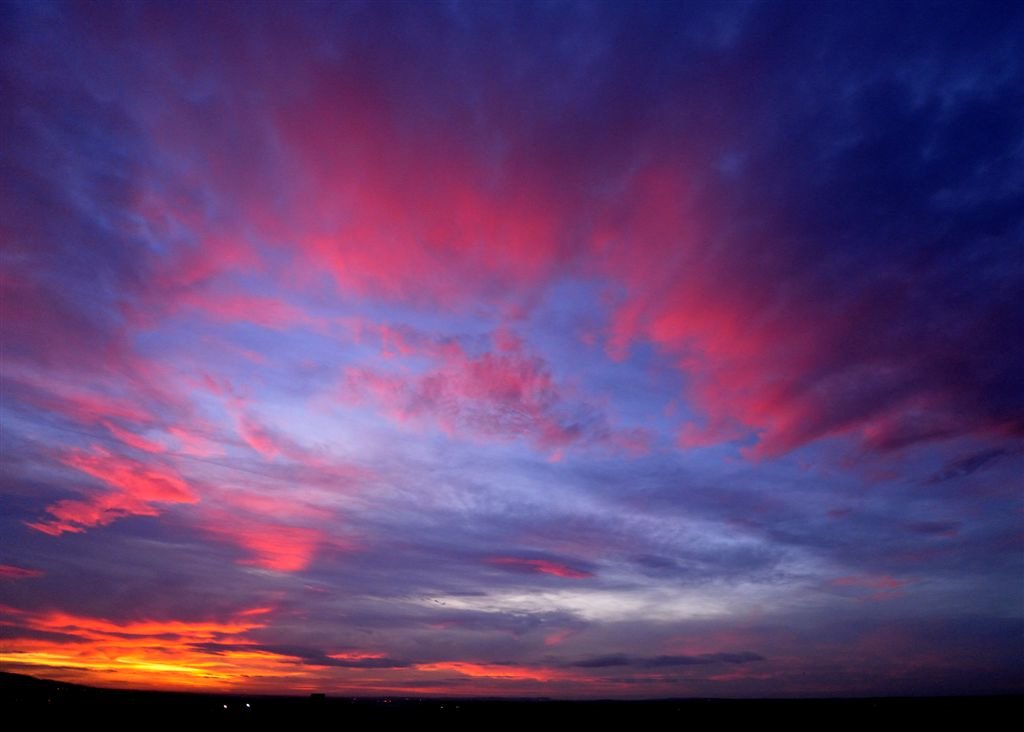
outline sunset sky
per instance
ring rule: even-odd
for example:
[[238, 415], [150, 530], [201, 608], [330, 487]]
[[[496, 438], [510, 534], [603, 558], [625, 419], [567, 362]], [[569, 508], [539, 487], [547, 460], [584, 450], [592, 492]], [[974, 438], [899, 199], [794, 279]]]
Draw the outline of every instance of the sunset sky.
[[2, 2], [0, 17], [0, 670], [107, 687], [291, 693], [611, 697], [947, 694], [1024, 692], [1024, 3], [1014, 2], [245, 2]]

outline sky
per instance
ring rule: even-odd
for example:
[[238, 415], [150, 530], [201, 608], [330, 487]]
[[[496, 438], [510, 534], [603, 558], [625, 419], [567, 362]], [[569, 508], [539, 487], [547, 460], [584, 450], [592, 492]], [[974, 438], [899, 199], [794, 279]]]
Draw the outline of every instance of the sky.
[[1024, 691], [1024, 52], [1024, 5], [1013, 2], [270, 2], [37, 2], [0, 4], [0, 670], [107, 687], [241, 692], [622, 698], [982, 694]]

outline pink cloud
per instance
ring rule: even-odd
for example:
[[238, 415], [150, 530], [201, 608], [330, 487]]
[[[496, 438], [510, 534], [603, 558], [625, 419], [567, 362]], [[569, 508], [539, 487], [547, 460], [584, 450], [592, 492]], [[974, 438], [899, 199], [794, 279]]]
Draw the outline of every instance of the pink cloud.
[[549, 647], [561, 645], [563, 643], [569, 638], [575, 634], [575, 631], [567, 629], [563, 629], [547, 633], [544, 638], [544, 645]]
[[191, 456], [204, 457], [219, 455], [224, 452], [217, 443], [212, 440], [181, 427], [172, 426], [167, 429], [168, 433], [178, 441], [181, 452]]
[[529, 286], [546, 276], [560, 256], [560, 231], [565, 222], [554, 202], [560, 200], [537, 186], [537, 173], [527, 168], [512, 170], [498, 182], [463, 141], [441, 129], [409, 129], [393, 116], [396, 112], [375, 82], [337, 69], [315, 77], [306, 96], [278, 112], [275, 131], [297, 162], [298, 185], [307, 195], [292, 227], [309, 232], [300, 241], [309, 269], [329, 273], [343, 290], [371, 296], [457, 306], [468, 304], [474, 295]]
[[107, 393], [88, 382], [78, 383], [72, 380], [46, 378], [38, 369], [19, 368], [5, 365], [5, 376], [18, 384], [19, 388], [18, 398], [42, 409], [83, 425], [99, 424], [112, 419], [147, 425], [153, 421], [148, 411], [139, 404], [139, 400], [120, 395]]
[[[319, 550], [329, 547], [336, 549], [351, 550], [352, 544], [340, 536], [336, 517], [324, 509], [280, 493], [218, 487], [211, 490], [208, 503], [201, 511], [198, 524], [203, 531], [217, 539], [243, 549], [245, 556], [238, 560], [240, 564], [282, 572], [297, 572], [309, 567]], [[319, 527], [326, 521], [333, 521], [331, 531]]]
[[41, 570], [16, 566], [12, 565], [0, 564], [0, 580], [19, 580], [40, 577], [44, 574]]
[[146, 438], [133, 432], [120, 428], [114, 423], [108, 421], [103, 423], [108, 430], [113, 435], [123, 443], [129, 446], [145, 452], [156, 453], [166, 452], [166, 447], [162, 444]]
[[240, 414], [237, 418], [238, 425], [240, 433], [247, 444], [265, 458], [274, 458], [281, 452], [271, 432], [257, 420], [247, 414]]
[[494, 557], [487, 560], [488, 564], [519, 572], [545, 574], [570, 579], [586, 579], [594, 576], [591, 572], [574, 568], [562, 563], [543, 559], [529, 559], [514, 557]]
[[186, 504], [198, 502], [199, 498], [186, 481], [170, 468], [156, 464], [146, 464], [111, 453], [95, 445], [90, 451], [72, 451], [61, 456], [61, 462], [96, 479], [103, 485], [103, 489], [90, 489], [84, 498], [62, 500], [47, 507], [46, 511], [52, 518], [36, 522], [27, 522], [28, 526], [44, 533], [56, 535], [67, 532], [77, 533], [93, 527], [107, 525], [120, 518], [131, 516], [159, 516], [158, 504]]
[[240, 564], [281, 572], [297, 572], [309, 567], [320, 547], [327, 545], [341, 545], [338, 539], [315, 527], [297, 526], [252, 515], [232, 513], [225, 511], [213, 511], [206, 514], [202, 523], [203, 529], [209, 534], [245, 550], [246, 556], [239, 560]]
[[865, 575], [863, 576], [849, 576], [837, 578], [831, 581], [831, 585], [836, 587], [851, 588], [860, 592], [859, 596], [861, 600], [878, 601], [892, 599], [903, 595], [903, 591], [910, 583], [909, 581], [892, 577], [888, 575], [873, 576]]
[[222, 292], [213, 288], [195, 289], [173, 296], [176, 307], [197, 312], [212, 320], [225, 323], [249, 323], [276, 330], [282, 330], [298, 327], [323, 327], [323, 323], [298, 306], [276, 297], [236, 292]]
[[[542, 359], [529, 353], [522, 342], [507, 335], [495, 335], [495, 349], [473, 355], [456, 342], [434, 343], [417, 352], [431, 359], [433, 365], [423, 372], [388, 373], [365, 367], [351, 367], [345, 371], [342, 394], [346, 400], [370, 401], [380, 405], [399, 422], [425, 422], [435, 424], [447, 433], [505, 440], [521, 438], [555, 454], [588, 437], [589, 421], [599, 420], [596, 410], [584, 404], [574, 404], [565, 399]], [[580, 419], [573, 419], [573, 410], [583, 410]], [[627, 440], [629, 448], [635, 446], [633, 440]]]
[[250, 553], [250, 557], [243, 559], [240, 563], [281, 572], [295, 572], [307, 568], [312, 560], [318, 547], [326, 538], [323, 532], [310, 528], [279, 525], [270, 523], [257, 523], [247, 522], [241, 526], [237, 524], [215, 529], [214, 533], [228, 538]]

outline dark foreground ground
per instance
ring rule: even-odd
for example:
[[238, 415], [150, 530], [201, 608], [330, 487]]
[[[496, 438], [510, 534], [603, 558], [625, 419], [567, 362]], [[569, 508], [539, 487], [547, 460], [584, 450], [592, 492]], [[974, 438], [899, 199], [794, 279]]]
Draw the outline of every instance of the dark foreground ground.
[[617, 726], [658, 723], [714, 729], [717, 725], [783, 723], [809, 729], [840, 722], [846, 724], [941, 723], [945, 726], [962, 723], [981, 730], [1005, 725], [1006, 720], [1023, 718], [1024, 696], [770, 700], [690, 699], [638, 701], [584, 701], [386, 697], [381, 698], [249, 696], [109, 690], [43, 680], [16, 674], [0, 673], [0, 700], [6, 714], [38, 722], [88, 723], [117, 722], [132, 724], [203, 723], [229, 728], [274, 727], [288, 726], [294, 729], [339, 729], [362, 724], [441, 725], [451, 728], [477, 728], [485, 724], [521, 724], [566, 725], [609, 724]]

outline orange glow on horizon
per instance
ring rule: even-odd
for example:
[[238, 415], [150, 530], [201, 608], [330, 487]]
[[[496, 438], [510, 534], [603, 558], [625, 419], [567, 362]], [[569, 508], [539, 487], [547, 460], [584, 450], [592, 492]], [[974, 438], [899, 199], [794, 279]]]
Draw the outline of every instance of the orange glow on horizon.
[[[11, 628], [60, 634], [68, 639], [54, 640], [8, 630], [9, 637], [0, 647], [0, 662], [20, 670], [45, 669], [46, 676], [95, 684], [161, 689], [176, 688], [200, 688], [221, 689], [250, 684], [254, 678], [265, 677], [281, 678], [302, 673], [294, 657], [245, 647], [256, 644], [244, 634], [267, 625], [263, 618], [271, 609], [260, 607], [239, 612], [226, 621], [143, 620], [122, 622], [55, 611], [35, 613], [2, 607], [3, 619], [0, 624]], [[208, 644], [224, 644], [210, 649]]]
[[[287, 692], [342, 688], [363, 693], [392, 693], [428, 690], [439, 693], [439, 687], [419, 688], [417, 678], [421, 674], [452, 673], [480, 681], [485, 687], [457, 685], [460, 693], [496, 693], [502, 688], [489, 686], [488, 681], [503, 685], [525, 682], [583, 681], [563, 670], [539, 666], [450, 661], [410, 665], [381, 670], [349, 669], [320, 664], [287, 654], [262, 649], [248, 633], [267, 627], [270, 608], [259, 607], [238, 611], [223, 620], [113, 620], [58, 611], [32, 612], [0, 605], [0, 625], [5, 626], [7, 639], [0, 645], [0, 668], [65, 681], [107, 687], [162, 690]], [[354, 649], [327, 654], [331, 659], [353, 661], [385, 658], [385, 652]], [[37, 637], [40, 632], [53, 635], [45, 638]]]

